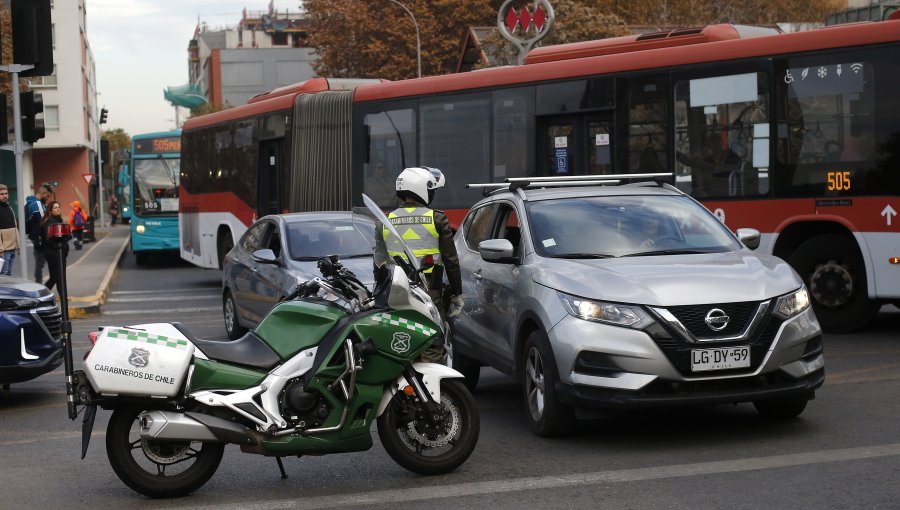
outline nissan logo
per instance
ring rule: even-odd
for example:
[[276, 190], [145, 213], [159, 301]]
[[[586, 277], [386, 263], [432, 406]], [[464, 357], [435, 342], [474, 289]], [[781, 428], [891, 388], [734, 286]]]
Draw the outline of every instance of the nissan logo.
[[715, 308], [708, 312], [705, 318], [705, 322], [710, 329], [714, 331], [720, 331], [727, 327], [730, 319], [728, 315], [721, 309]]

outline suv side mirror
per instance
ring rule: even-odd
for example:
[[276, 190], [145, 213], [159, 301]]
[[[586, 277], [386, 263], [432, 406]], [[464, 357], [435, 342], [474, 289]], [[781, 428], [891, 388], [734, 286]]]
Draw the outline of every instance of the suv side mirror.
[[252, 253], [253, 259], [257, 262], [264, 264], [278, 264], [278, 260], [272, 249], [260, 249]]
[[518, 262], [518, 257], [514, 256], [514, 248], [511, 242], [506, 239], [492, 239], [481, 241], [478, 246], [479, 253], [483, 260], [490, 262], [505, 263], [514, 263]]
[[753, 251], [758, 248], [760, 244], [760, 233], [757, 229], [749, 228], [739, 228], [736, 232], [738, 239], [746, 246]]

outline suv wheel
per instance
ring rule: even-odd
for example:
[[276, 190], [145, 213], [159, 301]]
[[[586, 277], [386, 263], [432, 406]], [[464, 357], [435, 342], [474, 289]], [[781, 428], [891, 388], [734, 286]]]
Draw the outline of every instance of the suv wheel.
[[809, 397], [805, 396], [776, 399], [755, 401], [753, 403], [758, 412], [764, 417], [773, 420], [788, 420], [798, 417], [805, 409], [808, 403]]
[[244, 335], [248, 330], [239, 324], [238, 316], [235, 303], [231, 291], [226, 289], [223, 299], [223, 314], [227, 336], [234, 341]]
[[570, 434], [574, 425], [574, 412], [572, 408], [558, 401], [554, 389], [559, 380], [554, 358], [545, 334], [539, 331], [533, 331], [526, 341], [523, 360], [524, 364], [520, 373], [523, 379], [523, 387], [528, 419], [535, 434], [546, 437]]

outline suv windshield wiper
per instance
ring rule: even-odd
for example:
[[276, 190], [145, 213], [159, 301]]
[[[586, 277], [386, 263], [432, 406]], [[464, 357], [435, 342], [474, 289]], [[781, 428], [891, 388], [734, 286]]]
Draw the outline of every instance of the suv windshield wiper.
[[648, 256], [661, 255], [693, 254], [715, 253], [715, 251], [707, 249], [668, 249], [666, 250], [655, 250], [639, 252], [622, 255], [622, 257]]
[[549, 255], [549, 258], [555, 258], [588, 259], [597, 259], [614, 258], [614, 255], [593, 253], [565, 253], [561, 254]]

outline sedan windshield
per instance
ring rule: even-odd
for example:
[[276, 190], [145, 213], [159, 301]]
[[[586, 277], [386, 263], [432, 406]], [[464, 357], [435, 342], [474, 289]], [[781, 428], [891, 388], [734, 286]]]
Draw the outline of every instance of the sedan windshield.
[[348, 258], [364, 256], [373, 256], [374, 234], [374, 226], [370, 223], [354, 222], [348, 218], [339, 220], [325, 220], [294, 222], [290, 222], [286, 224], [288, 247], [291, 258], [295, 260], [316, 260], [328, 255], [337, 255], [341, 258]]
[[722, 252], [738, 249], [740, 245], [721, 222], [696, 202], [682, 196], [609, 196], [574, 198], [531, 202], [528, 209], [536, 252], [542, 256], [560, 258], [597, 258]]

